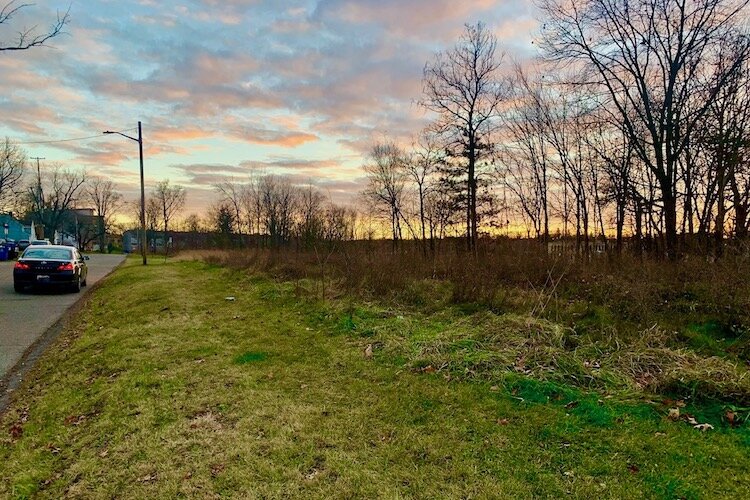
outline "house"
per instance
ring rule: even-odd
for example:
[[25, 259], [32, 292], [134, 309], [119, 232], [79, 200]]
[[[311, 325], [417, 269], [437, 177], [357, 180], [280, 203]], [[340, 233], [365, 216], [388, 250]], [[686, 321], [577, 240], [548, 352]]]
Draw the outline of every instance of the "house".
[[61, 244], [75, 246], [83, 250], [96, 250], [100, 241], [101, 232], [103, 227], [103, 218], [99, 216], [95, 215], [95, 210], [91, 208], [78, 208], [64, 211], [62, 227], [54, 233], [53, 239], [55, 244]]
[[578, 242], [574, 239], [559, 239], [548, 242], [547, 246], [548, 254], [560, 256], [565, 255], [574, 255], [585, 252], [587, 246], [588, 248], [588, 255], [604, 255], [610, 247], [606, 239], [592, 238], [588, 242], [582, 241]]
[[16, 241], [27, 239], [30, 239], [30, 226], [26, 226], [20, 221], [14, 218], [12, 213], [0, 214], [0, 239], [12, 239]]
[[[216, 246], [217, 233], [213, 233], [189, 231], [169, 231], [168, 238], [168, 245], [170, 250], [212, 248]], [[122, 238], [123, 251], [126, 253], [136, 253], [140, 251], [139, 240], [140, 242], [140, 230], [131, 229], [124, 232]], [[164, 233], [160, 231], [147, 230], [148, 252], [153, 253], [163, 253], [165, 248], [164, 239]]]

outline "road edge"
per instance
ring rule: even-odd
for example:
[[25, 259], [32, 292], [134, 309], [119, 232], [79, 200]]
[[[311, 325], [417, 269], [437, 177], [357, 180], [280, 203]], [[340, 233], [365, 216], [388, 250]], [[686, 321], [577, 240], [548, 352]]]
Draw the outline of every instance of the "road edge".
[[93, 295], [105, 282], [109, 276], [122, 266], [127, 260], [127, 254], [124, 259], [103, 276], [93, 285], [86, 287], [84, 295], [64, 312], [59, 319], [28, 347], [21, 357], [0, 380], [0, 417], [6, 412], [11, 403], [13, 394], [20, 387], [26, 376], [34, 367], [43, 354], [54, 342], [70, 323], [71, 318], [90, 302]]

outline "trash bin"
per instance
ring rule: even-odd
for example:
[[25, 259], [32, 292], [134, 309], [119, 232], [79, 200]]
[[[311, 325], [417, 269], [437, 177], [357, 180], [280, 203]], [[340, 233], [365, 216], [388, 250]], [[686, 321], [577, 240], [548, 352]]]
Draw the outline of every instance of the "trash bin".
[[8, 260], [9, 249], [5, 244], [1, 244], [3, 245], [0, 245], [0, 261], [4, 261]]

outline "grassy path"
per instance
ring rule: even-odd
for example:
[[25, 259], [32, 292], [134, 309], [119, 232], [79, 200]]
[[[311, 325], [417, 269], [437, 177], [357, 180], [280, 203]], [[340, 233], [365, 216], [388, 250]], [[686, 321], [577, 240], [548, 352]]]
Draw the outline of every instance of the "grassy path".
[[343, 331], [333, 309], [295, 299], [293, 287], [194, 262], [176, 262], [143, 267], [127, 263], [98, 290], [79, 318], [43, 358], [0, 422], [0, 497], [98, 497], [153, 498], [226, 496], [259, 497], [389, 497], [583, 497], [741, 498], [750, 496], [750, 438], [746, 429], [719, 428], [703, 434], [682, 422], [672, 422], [649, 405], [602, 401], [595, 395], [570, 392], [556, 398], [542, 386], [519, 383], [512, 392], [488, 384], [447, 380], [440, 372], [408, 370], [388, 349], [376, 349], [373, 360], [362, 355], [368, 339]]

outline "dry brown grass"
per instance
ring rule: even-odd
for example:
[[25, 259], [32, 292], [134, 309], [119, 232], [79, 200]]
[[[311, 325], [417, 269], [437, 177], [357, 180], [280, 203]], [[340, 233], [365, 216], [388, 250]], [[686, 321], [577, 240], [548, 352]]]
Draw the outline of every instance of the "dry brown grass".
[[440, 366], [453, 366], [472, 373], [522, 372], [541, 378], [560, 378], [578, 385], [597, 387], [615, 386], [649, 392], [674, 393], [750, 403], [750, 382], [747, 369], [750, 351], [750, 285], [745, 277], [750, 275], [750, 261], [744, 256], [731, 256], [713, 264], [694, 256], [675, 263], [622, 256], [571, 259], [548, 256], [538, 244], [526, 241], [499, 240], [484, 243], [476, 256], [463, 252], [459, 242], [445, 242], [438, 252], [425, 256], [419, 246], [407, 244], [393, 250], [387, 242], [355, 242], [324, 249], [302, 251], [295, 249], [258, 249], [193, 253], [183, 256], [241, 270], [266, 274], [280, 280], [307, 284], [297, 287], [305, 296], [349, 303], [375, 303], [428, 315], [457, 307], [465, 316], [452, 323], [449, 332], [441, 332], [419, 344], [413, 360]]
[[750, 322], [750, 258], [744, 255], [729, 257], [711, 264], [705, 258], [689, 257], [675, 263], [636, 258], [630, 255], [572, 259], [549, 256], [538, 243], [520, 240], [493, 240], [482, 244], [477, 256], [465, 253], [460, 241], [446, 241], [438, 252], [425, 256], [418, 245], [408, 241], [394, 251], [388, 242], [376, 241], [343, 243], [332, 249], [306, 250], [288, 249], [262, 249], [199, 251], [183, 254], [181, 258], [194, 258], [238, 269], [258, 271], [283, 280], [307, 279], [325, 282], [327, 294], [354, 296], [379, 300], [395, 300], [402, 304], [413, 298], [417, 303], [436, 299], [418, 295], [429, 292], [425, 283], [434, 282], [446, 285], [451, 303], [474, 303], [492, 310], [514, 309], [524, 305], [538, 317], [556, 313], [565, 319], [564, 309], [570, 302], [577, 301], [608, 308], [614, 318], [645, 328], [667, 321], [670, 328], [677, 314], [699, 320], [708, 317], [728, 328], [736, 327], [738, 335]]

